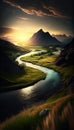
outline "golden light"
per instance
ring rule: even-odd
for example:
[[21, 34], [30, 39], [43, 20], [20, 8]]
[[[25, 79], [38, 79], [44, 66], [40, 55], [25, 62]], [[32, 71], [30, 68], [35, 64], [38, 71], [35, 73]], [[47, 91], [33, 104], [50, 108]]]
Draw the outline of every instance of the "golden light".
[[13, 43], [17, 45], [21, 45], [26, 44], [26, 43], [29, 39], [31, 36], [31, 34], [30, 33], [25, 31], [24, 29], [24, 31], [20, 29], [16, 29], [16, 30], [9, 32], [11, 33], [6, 33], [4, 36], [6, 39]]
[[26, 41], [26, 37], [24, 33], [22, 32], [16, 31], [18, 32], [13, 33], [12, 35], [13, 39], [17, 42], [21, 42]]
[[24, 42], [28, 40], [29, 37], [28, 34], [24, 34], [26, 33], [20, 30], [19, 32], [18, 30], [16, 31], [15, 32], [10, 35], [12, 35], [12, 39], [15, 41], [21, 43], [19, 42]]
[[23, 89], [21, 89], [22, 96], [23, 94], [24, 96], [24, 94], [29, 97], [30, 97], [31, 92], [32, 94], [33, 86], [31, 86]]

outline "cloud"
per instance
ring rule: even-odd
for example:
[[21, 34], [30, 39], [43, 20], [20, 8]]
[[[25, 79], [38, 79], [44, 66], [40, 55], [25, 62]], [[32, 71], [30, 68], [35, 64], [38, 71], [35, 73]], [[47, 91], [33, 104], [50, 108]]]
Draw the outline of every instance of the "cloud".
[[73, 7], [73, 0], [61, 0], [63, 1], [57, 0], [52, 0], [54, 1], [50, 0], [29, 0], [25, 1], [27, 0], [21, 0], [23, 1], [19, 0], [14, 1], [16, 0], [4, 0], [4, 2], [5, 2], [11, 5], [12, 6], [16, 6], [14, 7], [18, 8], [24, 12], [30, 15], [45, 16], [61, 17], [63, 18], [64, 17], [68, 18], [72, 17], [72, 13], [74, 11], [71, 9], [73, 9], [72, 5]]
[[0, 27], [0, 36], [2, 36], [7, 33], [13, 32], [15, 30], [13, 28], [7, 27]]
[[21, 17], [17, 17], [20, 19], [24, 21], [28, 21], [29, 19], [30, 18]]

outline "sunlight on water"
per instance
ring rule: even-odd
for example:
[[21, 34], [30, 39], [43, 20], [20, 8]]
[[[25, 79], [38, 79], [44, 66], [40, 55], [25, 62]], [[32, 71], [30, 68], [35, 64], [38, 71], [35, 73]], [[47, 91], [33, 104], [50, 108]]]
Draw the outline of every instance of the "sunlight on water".
[[29, 53], [21, 56], [16, 59], [17, 60], [19, 64], [23, 64], [24, 65], [25, 63], [26, 66], [34, 68], [39, 70], [45, 73], [46, 73], [46, 77], [45, 80], [41, 80], [33, 85], [23, 89], [21, 89], [21, 94], [23, 97], [24, 98], [28, 99], [32, 97], [38, 95], [36, 94], [40, 95], [40, 93], [44, 93], [48, 91], [52, 91], [50, 90], [52, 89], [58, 86], [58, 85], [60, 81], [60, 77], [58, 73], [51, 69], [49, 69], [45, 67], [40, 66], [27, 62], [21, 61], [21, 58], [24, 56], [30, 55], [33, 54], [33, 55], [39, 53], [44, 52], [42, 51], [46, 51], [44, 50], [40, 51], [35, 51], [37, 52], [33, 51]]
[[[52, 69], [48, 69], [48, 68], [32, 64], [32, 63], [25, 62], [20, 59], [21, 58], [26, 55], [26, 56], [31, 54], [35, 54], [43, 52], [43, 49], [42, 51], [38, 51], [34, 52], [34, 51], [24, 55], [17, 57], [16, 61], [21, 65], [26, 65], [30, 67], [35, 68], [39, 70], [40, 70], [46, 74], [46, 76], [45, 80], [41, 80], [33, 85], [29, 86], [26, 88], [21, 89], [17, 90], [4, 93], [0, 94], [0, 119], [5, 119], [9, 114], [10, 116], [20, 111], [25, 108], [28, 108], [35, 104], [40, 103], [45, 100], [54, 93], [58, 90], [59, 90], [60, 84], [61, 83], [59, 74], [53, 70]], [[5, 113], [4, 107], [5, 108], [7, 108]]]
[[33, 89], [31, 85], [30, 87], [24, 88], [26, 89], [21, 89], [21, 93], [24, 94], [26, 94], [26, 96], [32, 93], [32, 89]]

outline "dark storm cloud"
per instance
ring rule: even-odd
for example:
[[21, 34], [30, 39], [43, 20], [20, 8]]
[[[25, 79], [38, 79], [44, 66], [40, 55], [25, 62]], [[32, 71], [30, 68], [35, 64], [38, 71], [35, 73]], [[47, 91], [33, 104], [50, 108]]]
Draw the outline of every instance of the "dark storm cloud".
[[15, 7], [20, 9], [24, 12], [31, 15], [36, 14], [38, 16], [47, 16], [62, 17], [71, 18], [73, 14], [73, 0], [15, 0], [17, 1], [13, 0], [4, 0], [4, 2], [8, 3], [13, 6], [15, 6]]

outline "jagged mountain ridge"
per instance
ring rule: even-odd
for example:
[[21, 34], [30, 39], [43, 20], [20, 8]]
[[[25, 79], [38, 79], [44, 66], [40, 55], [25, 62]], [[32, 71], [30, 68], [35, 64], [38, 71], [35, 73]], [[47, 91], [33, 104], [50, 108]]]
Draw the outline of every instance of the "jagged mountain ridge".
[[48, 46], [49, 45], [62, 45], [62, 43], [56, 39], [56, 38], [51, 36], [49, 32], [44, 32], [41, 28], [38, 32], [34, 33], [32, 37], [30, 39], [31, 44], [36, 45]]
[[61, 42], [65, 44], [67, 44], [71, 42], [73, 38], [73, 36], [68, 36], [64, 34], [60, 35], [62, 34], [58, 35], [53, 35], [55, 34], [51, 35]]

